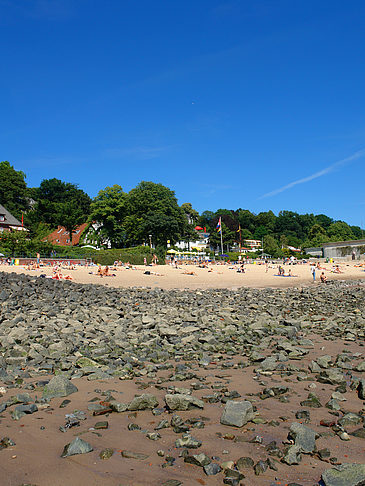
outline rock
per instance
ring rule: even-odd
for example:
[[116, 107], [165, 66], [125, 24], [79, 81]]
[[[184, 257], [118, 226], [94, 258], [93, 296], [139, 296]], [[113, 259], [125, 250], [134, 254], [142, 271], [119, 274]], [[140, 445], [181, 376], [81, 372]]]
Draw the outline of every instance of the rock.
[[286, 450], [283, 457], [281, 461], [291, 466], [292, 465], [298, 465], [301, 461], [302, 457], [301, 456], [301, 447], [296, 445], [293, 445], [286, 449]]
[[68, 457], [73, 455], [89, 453], [89, 452], [93, 451], [93, 449], [91, 445], [82, 439], [81, 440], [78, 436], [70, 443], [65, 446], [63, 451], [61, 455], [62, 458]]
[[149, 456], [149, 455], [141, 453], [139, 453], [131, 451], [123, 450], [121, 453], [122, 457], [132, 459], [140, 460], [144, 460], [148, 458]]
[[247, 401], [228, 401], [226, 404], [222, 415], [220, 421], [221, 424], [231, 426], [242, 427], [254, 418], [255, 415], [253, 409], [251, 402]]
[[184, 458], [184, 462], [198, 466], [203, 467], [211, 463], [211, 460], [206, 454], [202, 453], [195, 455], [187, 456]]
[[349, 434], [350, 435], [358, 438], [365, 439], [365, 428], [359, 428], [361, 429], [357, 429]]
[[290, 428], [288, 438], [294, 440], [296, 446], [298, 446], [303, 453], [311, 453], [315, 450], [316, 446], [315, 442], [317, 435], [313, 430], [306, 426], [302, 424], [298, 423], [293, 423]]
[[342, 371], [339, 369], [335, 368], [331, 368], [321, 372], [317, 378], [319, 382], [323, 383], [327, 383], [333, 385], [337, 385], [346, 384], [346, 381]]
[[78, 391], [78, 388], [68, 379], [64, 376], [58, 375], [53, 378], [50, 381], [44, 388], [43, 393], [43, 398], [65, 397], [69, 395]]
[[14, 441], [7, 437], [3, 437], [0, 441], [0, 450], [10, 447], [14, 446], [16, 445]]
[[114, 450], [111, 448], [107, 448], [103, 450], [102, 450], [99, 455], [100, 459], [105, 460], [109, 459], [114, 454]]
[[254, 462], [252, 458], [248, 457], [242, 457], [238, 459], [236, 463], [237, 469], [242, 472], [244, 472], [245, 469], [249, 469], [253, 468], [254, 464]]
[[363, 419], [360, 415], [353, 413], [350, 412], [345, 414], [342, 418], [338, 420], [338, 424], [342, 426], [342, 427], [354, 425], [357, 425], [364, 421], [363, 420]]
[[365, 481], [365, 464], [343, 464], [331, 469], [328, 469], [322, 473], [322, 480], [325, 486], [362, 486]]
[[203, 467], [205, 474], [209, 476], [218, 474], [219, 473], [223, 470], [221, 468], [218, 464], [214, 463], [211, 462], [211, 463]]
[[166, 481], [162, 483], [161, 482], [161, 486], [181, 486], [183, 483], [181, 481], [177, 480], [168, 480]]
[[128, 410], [131, 411], [143, 410], [152, 409], [158, 406], [158, 401], [156, 397], [154, 395], [150, 394], [143, 394], [141, 395], [136, 397], [130, 402], [128, 406]]
[[168, 408], [173, 411], [180, 411], [189, 410], [194, 408], [198, 408], [203, 409], [204, 407], [204, 402], [195, 397], [191, 395], [177, 394], [165, 394], [165, 401]]
[[268, 466], [267, 462], [261, 460], [257, 462], [254, 467], [255, 475], [260, 475], [264, 473], [265, 473], [268, 468]]
[[120, 413], [128, 410], [128, 404], [126, 403], [121, 403], [114, 400], [113, 400], [109, 402], [110, 407], [112, 410], [112, 411]]
[[360, 400], [365, 400], [365, 379], [360, 379], [359, 382], [357, 389], [358, 393], [358, 396]]
[[192, 437], [188, 434], [184, 434], [181, 438], [176, 440], [175, 443], [176, 447], [178, 448], [182, 447], [195, 449], [200, 447], [203, 443], [201, 441]]
[[306, 407], [317, 408], [321, 408], [322, 406], [317, 396], [313, 393], [309, 393], [307, 399], [300, 402], [300, 405]]

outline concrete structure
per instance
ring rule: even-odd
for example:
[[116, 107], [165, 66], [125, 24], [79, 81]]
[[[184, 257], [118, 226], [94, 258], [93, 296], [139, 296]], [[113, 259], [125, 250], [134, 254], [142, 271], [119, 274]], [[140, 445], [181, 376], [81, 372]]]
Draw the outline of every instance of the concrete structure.
[[320, 257], [337, 259], [358, 259], [365, 254], [365, 238], [360, 240], [353, 240], [333, 242], [323, 243], [321, 247], [315, 248], [306, 248], [305, 252], [315, 257]]
[[0, 205], [0, 232], [7, 231], [27, 231], [22, 224], [22, 223], [17, 220], [4, 206]]

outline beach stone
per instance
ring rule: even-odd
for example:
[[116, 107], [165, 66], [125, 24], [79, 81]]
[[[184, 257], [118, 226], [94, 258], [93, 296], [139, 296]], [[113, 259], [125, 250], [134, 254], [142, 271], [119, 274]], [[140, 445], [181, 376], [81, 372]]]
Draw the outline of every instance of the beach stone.
[[69, 396], [69, 395], [78, 391], [78, 388], [68, 379], [64, 376], [58, 375], [53, 378], [50, 381], [44, 388], [43, 393], [43, 398], [47, 398], [64, 397]]
[[173, 480], [168, 480], [162, 483], [161, 482], [161, 486], [181, 486], [183, 483], [181, 481], [172, 479]]
[[357, 388], [358, 394], [359, 399], [364, 400], [365, 400], [365, 379], [361, 379], [360, 378], [359, 383]]
[[128, 408], [129, 411], [134, 411], [152, 409], [158, 406], [158, 401], [156, 397], [154, 395], [150, 394], [143, 394], [141, 395], [136, 397], [129, 403]]
[[350, 433], [349, 435], [353, 436], [358, 438], [365, 439], [365, 428], [360, 428]]
[[124, 412], [128, 410], [128, 405], [127, 403], [123, 403], [113, 400], [109, 402], [110, 407], [112, 410], [113, 411], [119, 413]]
[[222, 471], [221, 467], [216, 463], [211, 462], [210, 464], [206, 465], [203, 467], [205, 474], [209, 476], [218, 474], [219, 473]]
[[63, 451], [61, 455], [62, 458], [68, 457], [73, 455], [89, 453], [89, 452], [93, 451], [93, 449], [91, 445], [82, 439], [81, 440], [78, 436], [70, 443], [65, 446]]
[[346, 413], [343, 417], [338, 420], [338, 424], [342, 426], [342, 427], [346, 426], [357, 425], [363, 422], [363, 418], [359, 415], [354, 413], [348, 412], [350, 413]]
[[283, 456], [282, 461], [283, 462], [291, 466], [292, 465], [298, 465], [301, 461], [302, 457], [301, 454], [301, 447], [297, 445], [293, 445], [286, 449]]
[[123, 450], [121, 453], [122, 457], [132, 459], [140, 460], [144, 460], [148, 458], [149, 456], [149, 455], [141, 453], [139, 453], [131, 451]]
[[247, 401], [228, 401], [226, 404], [222, 415], [220, 421], [221, 424], [231, 426], [242, 427], [254, 418], [255, 415], [253, 409], [251, 402]]
[[300, 402], [300, 405], [305, 407], [316, 408], [321, 408], [322, 406], [317, 395], [313, 393], [309, 393], [307, 399]]
[[184, 462], [198, 466], [203, 467], [211, 463], [211, 460], [206, 454], [202, 453], [195, 455], [187, 456], [184, 458]]
[[176, 447], [179, 448], [184, 447], [190, 449], [188, 448], [194, 449], [198, 448], [202, 445], [201, 441], [192, 437], [188, 434], [184, 434], [181, 438], [176, 440], [175, 443]]
[[295, 445], [299, 447], [303, 453], [311, 453], [315, 450], [316, 446], [316, 442], [315, 442], [317, 435], [313, 430], [306, 426], [302, 424], [296, 422], [291, 425], [288, 436], [289, 439], [294, 439]]
[[114, 454], [114, 450], [111, 448], [106, 448], [101, 451], [99, 455], [100, 459], [105, 460], [109, 459]]
[[15, 442], [8, 437], [3, 437], [0, 441], [0, 450], [10, 447], [17, 445], [15, 443]]
[[332, 398], [325, 404], [325, 407], [331, 410], [338, 411], [342, 408], [341, 407], [339, 403], [336, 399]]
[[335, 467], [331, 469], [328, 469], [322, 473], [322, 480], [325, 486], [362, 486], [365, 482], [365, 464], [343, 464]]
[[336, 368], [332, 368], [321, 372], [317, 378], [319, 382], [327, 384], [336, 385], [346, 384], [346, 381], [342, 371]]
[[242, 472], [246, 469], [250, 469], [253, 468], [254, 464], [254, 462], [252, 458], [248, 457], [240, 457], [236, 462], [237, 469]]
[[29, 404], [25, 405], [23, 404], [16, 407], [15, 406], [15, 411], [20, 412], [22, 412], [26, 414], [32, 414], [38, 411], [38, 409], [37, 405], [33, 403], [34, 404]]
[[168, 408], [173, 411], [180, 411], [189, 410], [194, 408], [198, 408], [203, 409], [204, 407], [204, 402], [201, 400], [191, 395], [179, 394], [165, 394], [165, 401]]

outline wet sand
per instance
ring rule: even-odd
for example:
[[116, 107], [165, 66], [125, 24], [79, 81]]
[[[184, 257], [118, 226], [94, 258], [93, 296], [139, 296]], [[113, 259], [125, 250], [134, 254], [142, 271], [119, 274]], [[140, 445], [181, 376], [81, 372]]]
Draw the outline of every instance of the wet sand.
[[[247, 264], [245, 268], [245, 273], [237, 273], [238, 266], [230, 265], [211, 265], [208, 269], [199, 267], [195, 265], [182, 265], [177, 269], [169, 265], [148, 267], [142, 266], [137, 266], [132, 269], [121, 267], [109, 271], [116, 276], [103, 277], [97, 276], [97, 267], [78, 267], [74, 270], [62, 269], [62, 275], [71, 277], [75, 283], [96, 284], [119, 288], [126, 287], [157, 287], [165, 289], [196, 289], [221, 288], [236, 289], [242, 287], [265, 288], [277, 288], [298, 287], [308, 285], [313, 285], [309, 264], [287, 265], [283, 266], [287, 275], [290, 269], [294, 276], [278, 276], [278, 265], [270, 265], [267, 272], [265, 265]], [[357, 267], [358, 263], [340, 263], [341, 274], [332, 273], [332, 264], [320, 264], [325, 270], [316, 270], [316, 280], [315, 285], [320, 284], [319, 277], [323, 271], [329, 280], [337, 280], [360, 279], [365, 278], [365, 267]], [[42, 267], [37, 270], [27, 270], [22, 266], [9, 266], [1, 265], [0, 271], [8, 272], [25, 273], [32, 276], [38, 276], [43, 273], [51, 277], [52, 273], [52, 267]], [[194, 272], [196, 275], [187, 275], [183, 272]], [[147, 271], [151, 272], [150, 275], [143, 273]]]
[[[28, 415], [17, 421], [12, 420], [8, 410], [1, 415], [2, 434], [10, 437], [16, 442], [16, 446], [0, 451], [1, 486], [19, 486], [25, 482], [39, 486], [87, 485], [92, 486], [116, 486], [161, 485], [169, 479], [178, 479], [185, 485], [222, 485], [223, 475], [205, 476], [202, 468], [184, 463], [179, 454], [182, 449], [176, 449], [174, 441], [182, 435], [174, 433], [171, 427], [160, 431], [162, 438], [156, 441], [148, 440], [145, 435], [147, 431], [153, 431], [161, 419], [171, 420], [172, 414], [166, 411], [155, 417], [150, 410], [135, 412], [113, 413], [109, 415], [95, 416], [86, 408], [92, 399], [103, 400], [102, 391], [111, 390], [114, 398], [122, 402], [129, 402], [135, 394], [152, 393], [159, 399], [159, 406], [165, 405], [163, 400], [167, 386], [188, 387], [198, 379], [181, 382], [164, 382], [170, 371], [160, 371], [152, 381], [146, 377], [131, 381], [109, 380], [88, 381], [85, 377], [73, 380], [80, 391], [67, 397], [71, 402], [64, 408], [59, 408], [64, 398], [54, 398], [48, 407], [32, 415]], [[204, 378], [207, 388], [193, 392], [194, 396], [201, 398], [212, 393], [211, 385], [221, 385], [236, 391], [256, 405], [260, 416], [267, 423], [256, 425], [250, 422], [242, 428], [224, 426], [219, 423], [224, 405], [220, 403], [206, 403], [204, 409], [176, 413], [183, 418], [202, 417], [206, 425], [204, 429], [191, 429], [191, 435], [204, 443], [198, 450], [191, 450], [192, 454], [204, 453], [221, 458], [218, 462], [249, 456], [256, 462], [267, 457], [266, 445], [275, 439], [280, 447], [286, 441], [290, 424], [297, 421], [295, 412], [304, 408], [299, 404], [311, 391], [315, 391], [323, 405], [328, 401], [336, 387], [312, 381], [297, 382], [296, 374], [286, 376], [274, 371], [258, 378], [252, 365], [242, 369], [237, 366], [238, 361], [245, 361], [245, 356], [232, 359], [221, 359], [204, 368], [193, 365], [192, 370], [200, 377]], [[309, 455], [304, 455], [300, 466], [289, 466], [275, 461], [278, 471], [268, 470], [261, 476], [255, 476], [252, 469], [248, 470], [241, 484], [260, 486], [282, 486], [294, 481], [304, 486], [312, 486], [318, 482], [323, 471], [332, 465]], [[329, 428], [319, 425], [322, 419], [337, 420], [326, 407], [318, 409], [308, 408], [311, 416], [309, 427], [323, 435], [316, 442], [318, 450], [327, 446], [340, 462], [363, 462], [364, 440], [353, 436], [349, 442], [341, 441]], [[302, 361], [290, 361], [301, 368], [307, 368], [310, 361], [323, 354], [334, 355], [342, 349], [350, 349], [352, 353], [363, 352], [363, 347], [355, 343], [326, 341], [318, 335], [309, 335], [315, 346]], [[65, 444], [71, 441], [78, 435], [91, 444], [94, 450], [90, 453], [66, 458], [60, 457]], [[287, 394], [288, 402], [281, 402], [276, 398], [261, 399], [256, 395], [266, 386], [282, 386], [291, 388]], [[79, 427], [74, 427], [63, 433], [58, 427], [65, 424], [65, 415], [75, 410], [86, 410], [86, 418]], [[346, 395], [347, 401], [342, 404], [344, 410], [355, 410], [361, 406], [355, 391], [348, 391]], [[121, 456], [122, 449], [150, 455], [146, 460], [125, 459]], [[177, 459], [172, 467], [161, 468], [166, 460], [155, 453], [160, 449]], [[107, 447], [115, 450], [110, 460], [100, 460], [99, 453]], [[3, 399], [8, 399], [11, 395], [30, 391], [21, 386], [8, 390]], [[94, 430], [95, 423], [103, 420], [110, 422], [107, 430]], [[26, 379], [26, 383], [34, 383], [52, 376], [42, 375], [38, 378]], [[142, 430], [131, 431], [126, 428], [130, 422], [138, 424]], [[262, 444], [248, 442], [257, 436], [262, 437]], [[278, 420], [279, 426], [267, 425], [272, 420]], [[31, 396], [40, 395], [40, 390], [31, 392]], [[228, 361], [233, 362], [233, 367], [224, 367]], [[358, 426], [346, 428], [355, 430]]]

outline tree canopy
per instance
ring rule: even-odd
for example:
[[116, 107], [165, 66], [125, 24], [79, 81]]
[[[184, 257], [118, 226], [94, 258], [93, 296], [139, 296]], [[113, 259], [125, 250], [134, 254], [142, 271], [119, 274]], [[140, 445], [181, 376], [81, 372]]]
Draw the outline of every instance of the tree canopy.
[[4, 206], [7, 210], [20, 220], [22, 213], [26, 211], [29, 207], [29, 201], [26, 182], [25, 181], [25, 174], [21, 171], [16, 171], [12, 165], [7, 161], [0, 162], [0, 204]]

